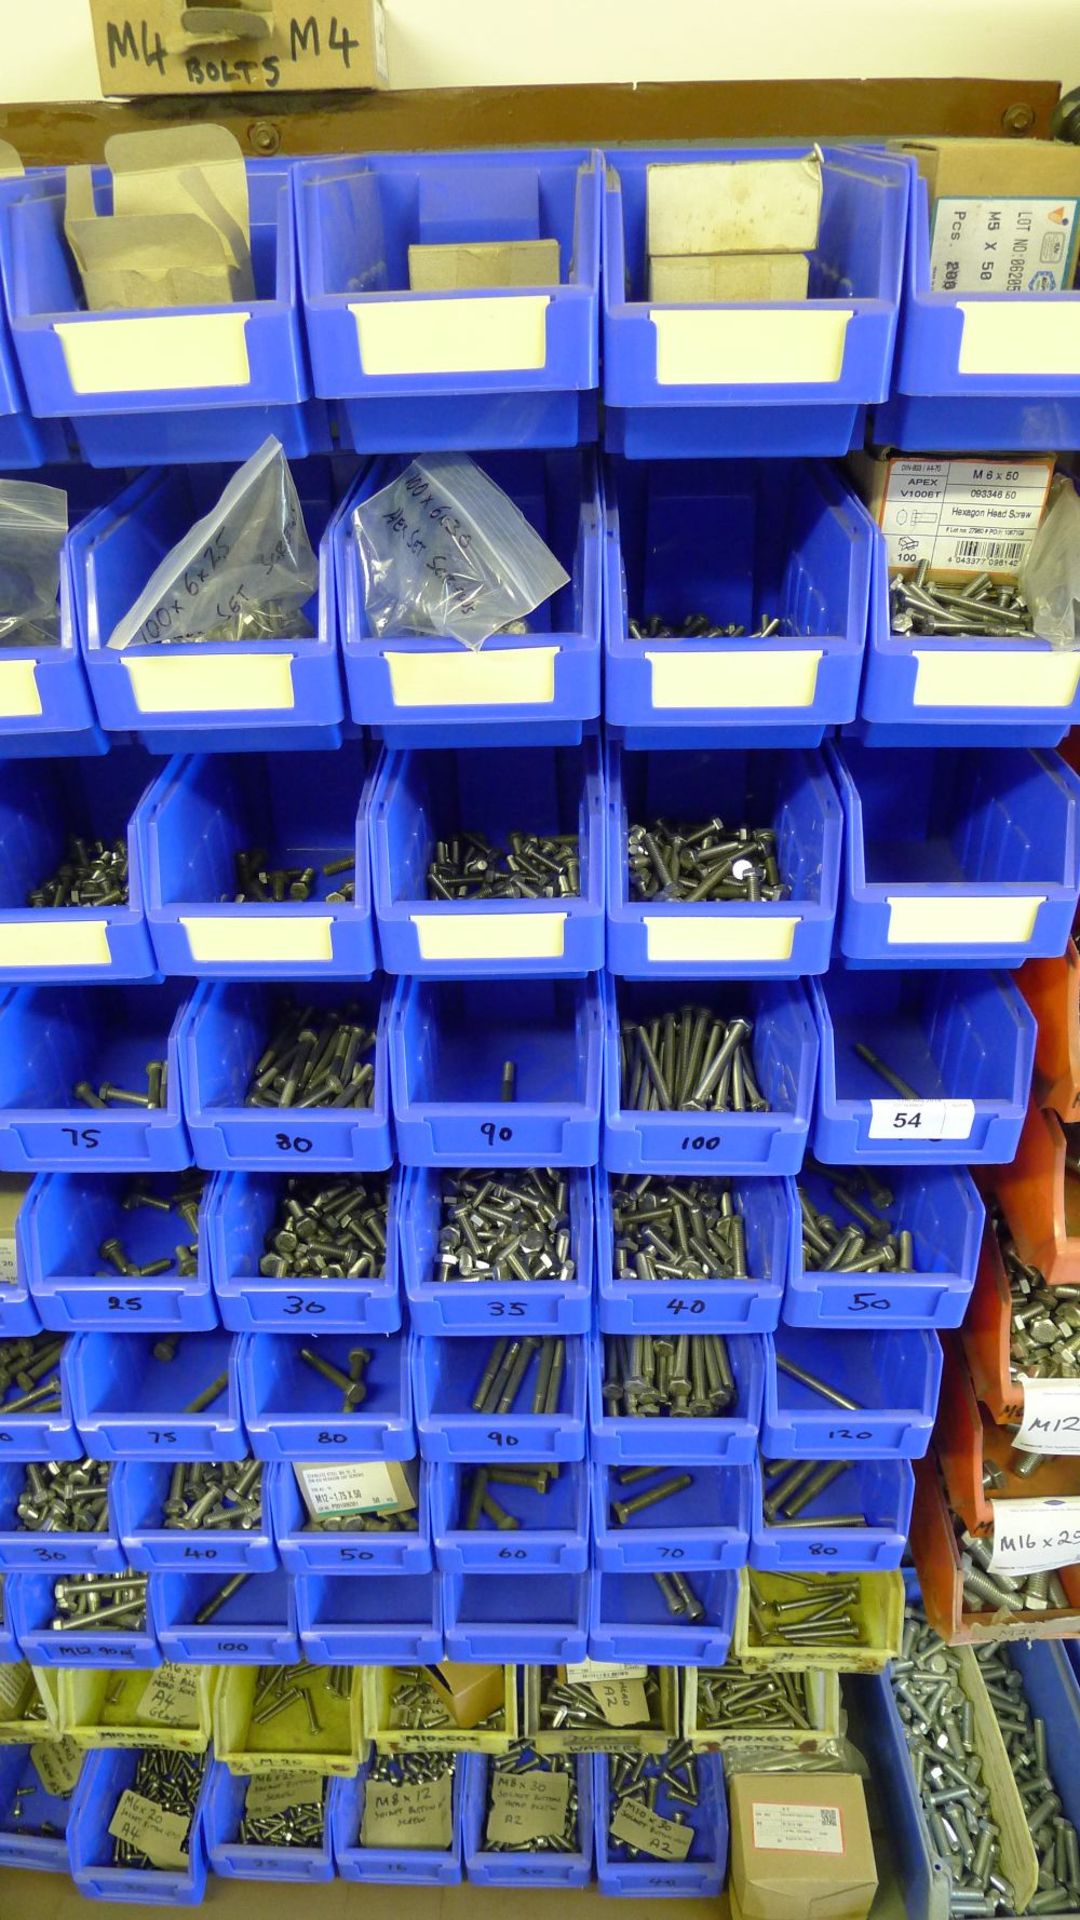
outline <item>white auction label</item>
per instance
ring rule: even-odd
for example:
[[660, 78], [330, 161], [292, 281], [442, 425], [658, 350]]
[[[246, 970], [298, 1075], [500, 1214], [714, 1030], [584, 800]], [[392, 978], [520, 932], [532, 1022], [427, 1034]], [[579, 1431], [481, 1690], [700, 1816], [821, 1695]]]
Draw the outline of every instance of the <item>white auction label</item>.
[[1052, 1379], [1025, 1379], [1021, 1380], [1024, 1404], [1021, 1424], [1013, 1440], [1014, 1447], [1029, 1452], [1053, 1454], [1080, 1454], [1080, 1381]]
[[990, 1571], [1021, 1575], [1055, 1570], [1080, 1563], [1080, 1496], [992, 1500], [993, 1532]]
[[608, 1681], [642, 1681], [646, 1678], [648, 1670], [645, 1665], [630, 1665], [612, 1662], [586, 1660], [578, 1663], [567, 1663], [565, 1671], [568, 1684], [589, 1684]]
[[969, 1139], [975, 1115], [974, 1101], [967, 1099], [949, 1099], [926, 1101], [892, 1101], [874, 1098], [870, 1100], [871, 1112], [869, 1139], [909, 1139], [914, 1142], [952, 1140], [960, 1141]]
[[377, 1460], [363, 1460], [330, 1465], [320, 1463], [298, 1464], [295, 1469], [297, 1481], [311, 1517], [413, 1507], [417, 1503], [409, 1494], [401, 1466]]
[[753, 1802], [753, 1848], [766, 1851], [791, 1851], [839, 1854], [845, 1852], [841, 1811], [838, 1806]]

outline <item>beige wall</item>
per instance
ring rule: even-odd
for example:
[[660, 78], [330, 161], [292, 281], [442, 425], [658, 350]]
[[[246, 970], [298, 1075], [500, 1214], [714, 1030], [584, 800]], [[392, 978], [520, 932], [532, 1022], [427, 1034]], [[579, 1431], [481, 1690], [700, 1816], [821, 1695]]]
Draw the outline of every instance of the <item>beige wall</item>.
[[[760, 0], [748, 8], [736, 0], [386, 0], [391, 74], [395, 87], [662, 79], [919, 75], [972, 75], [1061, 80], [1067, 87], [1080, 83], [1080, 0], [870, 0]], [[98, 97], [86, 0], [0, 0], [0, 102]]]

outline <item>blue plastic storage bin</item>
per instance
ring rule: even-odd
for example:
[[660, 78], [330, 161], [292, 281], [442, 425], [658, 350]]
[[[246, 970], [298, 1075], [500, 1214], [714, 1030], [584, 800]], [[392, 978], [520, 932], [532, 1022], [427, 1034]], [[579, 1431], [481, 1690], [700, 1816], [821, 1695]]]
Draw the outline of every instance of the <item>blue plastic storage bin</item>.
[[367, 1108], [260, 1108], [245, 1103], [260, 1058], [278, 1029], [284, 994], [268, 982], [203, 982], [194, 992], [179, 1044], [185, 1105], [194, 1156], [198, 1164], [214, 1169], [237, 1167], [266, 1172], [380, 1170], [391, 1165], [390, 1090], [388, 1051], [389, 1006], [380, 976], [368, 983], [298, 982], [290, 998], [297, 1007], [357, 1009], [356, 1020], [375, 1034], [373, 1104]]
[[16, 1637], [9, 1604], [5, 1592], [5, 1576], [0, 1572], [0, 1663], [9, 1664], [19, 1661], [21, 1656]]
[[586, 1456], [585, 1432], [587, 1337], [568, 1337], [566, 1344], [558, 1410], [552, 1415], [530, 1411], [539, 1375], [539, 1338], [523, 1380], [514, 1411], [498, 1414], [475, 1412], [472, 1403], [498, 1343], [496, 1336], [448, 1338], [414, 1336], [412, 1343], [416, 1419], [421, 1455], [428, 1461], [463, 1460], [470, 1463], [546, 1461], [579, 1461]]
[[[753, 1513], [749, 1560], [752, 1567], [774, 1571], [842, 1573], [899, 1569], [906, 1549], [914, 1490], [914, 1472], [908, 1459], [857, 1459], [798, 1515], [799, 1527], [773, 1526], [763, 1513], [762, 1496], [784, 1476], [770, 1482], [755, 1470]], [[861, 1513], [865, 1524], [852, 1527], [816, 1526], [817, 1518]]]
[[324, 1530], [311, 1526], [292, 1462], [283, 1462], [267, 1469], [266, 1494], [281, 1562], [289, 1574], [426, 1574], [433, 1570], [431, 1507], [431, 1470], [418, 1462], [416, 1478], [416, 1531], [369, 1532]]
[[17, 1513], [18, 1501], [26, 1486], [26, 1463], [5, 1459], [0, 1464], [0, 1570], [33, 1572], [57, 1566], [61, 1571], [114, 1573], [122, 1571], [130, 1564], [120, 1538], [119, 1514], [111, 1474], [108, 1496], [108, 1526], [102, 1531], [35, 1531], [22, 1526]]
[[819, 244], [810, 252], [809, 300], [665, 306], [648, 301], [647, 174], [651, 165], [812, 158], [810, 145], [758, 146], [735, 144], [687, 147], [623, 147], [609, 149], [603, 196], [603, 386], [607, 446], [632, 456], [846, 454], [860, 430], [859, 408], [886, 398], [896, 332], [905, 221], [912, 163], [902, 158], [832, 145], [824, 146]]
[[[598, 741], [593, 736], [581, 746], [457, 748], [386, 753], [380, 764], [371, 809], [373, 882], [382, 964], [389, 973], [468, 978], [581, 976], [603, 967], [605, 947], [604, 794]], [[428, 874], [438, 844], [451, 842], [461, 834], [479, 834], [507, 853], [514, 834], [578, 835], [581, 886], [578, 894], [548, 898], [447, 900], [429, 895]]]
[[[469, 1883], [511, 1889], [586, 1887], [591, 1880], [593, 1839], [592, 1757], [583, 1753], [572, 1758], [578, 1797], [578, 1850], [574, 1852], [495, 1850], [486, 1847], [489, 1773], [493, 1763], [486, 1754], [471, 1753], [463, 1757], [465, 1776], [464, 1817], [465, 1872]], [[545, 1758], [540, 1758], [541, 1769], [548, 1770]]]
[[[683, 993], [673, 981], [619, 982], [609, 976], [602, 985], [605, 1018], [603, 1164], [610, 1172], [721, 1175], [797, 1173], [801, 1165], [807, 1141], [816, 1078], [819, 1043], [816, 1027], [801, 984], [758, 981], [741, 986], [696, 981]], [[636, 1025], [661, 1018], [685, 1005], [704, 1006], [727, 1020], [737, 1015], [752, 1021], [751, 1053], [756, 1079], [770, 1105], [767, 1112], [659, 1112], [622, 1106], [619, 1033], [623, 1024]]]
[[593, 1757], [596, 1834], [596, 1874], [600, 1894], [643, 1898], [714, 1897], [720, 1895], [726, 1880], [729, 1828], [723, 1760], [719, 1753], [701, 1752], [696, 1757], [699, 1797], [697, 1805], [688, 1805], [684, 1799], [671, 1797], [667, 1782], [659, 1776], [655, 1810], [666, 1819], [678, 1813], [694, 1834], [687, 1859], [680, 1861], [651, 1857], [644, 1853], [632, 1860], [625, 1845], [611, 1839], [609, 1828], [614, 1809], [609, 1772], [610, 1756], [599, 1752]]
[[[210, 1227], [215, 1292], [223, 1324], [239, 1332], [271, 1328], [293, 1333], [306, 1327], [320, 1333], [380, 1333], [396, 1331], [402, 1323], [398, 1222], [400, 1183], [397, 1174], [385, 1176], [389, 1196], [384, 1274], [372, 1279], [272, 1278], [260, 1273], [260, 1262], [277, 1227], [289, 1176], [238, 1172], [219, 1175], [214, 1182]], [[378, 1184], [384, 1176], [375, 1175], [368, 1184]]]
[[348, 1374], [350, 1348], [355, 1343], [347, 1336], [294, 1336], [264, 1333], [240, 1338], [238, 1366], [245, 1422], [256, 1458], [336, 1462], [346, 1459], [371, 1458], [407, 1460], [416, 1456], [409, 1360], [409, 1345], [406, 1335], [366, 1334], [362, 1343], [374, 1356], [365, 1372], [367, 1394], [361, 1406], [344, 1416], [341, 1393], [301, 1359], [300, 1348], [310, 1346]]
[[[587, 1170], [567, 1173], [570, 1253], [575, 1269], [573, 1280], [519, 1280], [509, 1273], [499, 1280], [440, 1279], [436, 1277], [442, 1214], [443, 1181], [453, 1176], [427, 1167], [405, 1169], [400, 1187], [400, 1258], [411, 1323], [419, 1333], [458, 1335], [497, 1334], [505, 1324], [516, 1334], [579, 1334], [587, 1332], [591, 1323], [594, 1250], [592, 1177]], [[497, 1184], [500, 1174], [497, 1168], [488, 1177]]]
[[[203, 1665], [289, 1665], [301, 1659], [294, 1581], [280, 1569], [265, 1572], [231, 1576], [222, 1572], [154, 1572], [149, 1585], [151, 1616], [165, 1660]], [[214, 1601], [226, 1582], [243, 1581], [208, 1620], [201, 1624], [197, 1616]]]
[[76, 1889], [84, 1898], [129, 1903], [172, 1906], [201, 1904], [206, 1893], [207, 1867], [204, 1827], [210, 1776], [210, 1763], [205, 1770], [188, 1836], [188, 1864], [185, 1871], [113, 1865], [114, 1841], [108, 1830], [122, 1792], [133, 1787], [140, 1752], [107, 1750], [88, 1754], [73, 1800], [68, 1830], [72, 1876]]
[[160, 1666], [162, 1655], [155, 1636], [148, 1605], [144, 1624], [136, 1630], [123, 1630], [112, 1622], [105, 1622], [93, 1632], [54, 1630], [52, 1623], [57, 1611], [53, 1587], [66, 1576], [62, 1573], [9, 1573], [5, 1580], [6, 1602], [21, 1656], [35, 1666], [143, 1669]]
[[334, 1786], [326, 1779], [317, 1780], [316, 1789], [322, 1796], [325, 1815], [322, 1844], [309, 1847], [242, 1840], [246, 1796], [252, 1776], [235, 1774], [221, 1762], [212, 1763], [205, 1810], [205, 1836], [210, 1872], [226, 1878], [308, 1884], [332, 1880], [335, 1874], [328, 1804]]
[[586, 1658], [590, 1577], [561, 1571], [493, 1572], [489, 1569], [439, 1575], [442, 1589], [447, 1660], [492, 1663], [504, 1660], [530, 1663], [580, 1661]]
[[0, 466], [15, 470], [40, 467], [48, 460], [65, 460], [68, 455], [67, 439], [63, 421], [37, 421], [32, 417], [18, 367], [4, 305], [0, 300]]
[[[55, 1795], [45, 1791], [27, 1745], [6, 1747], [0, 1753], [0, 1866], [69, 1875], [71, 1866], [66, 1839], [66, 1830], [71, 1808], [71, 1795]], [[49, 1835], [39, 1830], [47, 1824], [53, 1830]]]
[[[32, 410], [44, 417], [69, 416], [85, 460], [106, 467], [247, 457], [273, 432], [293, 455], [309, 451], [312, 427], [299, 404], [311, 393], [300, 322], [290, 167], [284, 160], [249, 160], [250, 236], [256, 299], [213, 307], [86, 312], [78, 274], [63, 235], [66, 174], [64, 168], [41, 168], [7, 185], [0, 199], [0, 259], [14, 344]], [[108, 216], [114, 207], [110, 170], [97, 166], [93, 174], [96, 212]]]
[[591, 1660], [614, 1662], [654, 1662], [667, 1666], [707, 1665], [722, 1666], [727, 1659], [734, 1623], [740, 1575], [735, 1571], [710, 1570], [694, 1574], [688, 1581], [703, 1613], [698, 1622], [671, 1610], [655, 1572], [596, 1572], [591, 1583], [588, 1653]]
[[[600, 992], [594, 981], [500, 980], [441, 982], [403, 979], [396, 988], [391, 1013], [390, 1041], [395, 1129], [399, 1157], [405, 1166], [470, 1166], [487, 1159], [501, 1166], [592, 1166], [598, 1158], [602, 1019]], [[513, 1099], [505, 1099], [507, 1064], [514, 1067]]]
[[[595, 1461], [591, 1464], [593, 1563], [600, 1572], [621, 1573], [737, 1569], [746, 1563], [753, 1511], [754, 1471], [752, 1465], [667, 1463], [652, 1470], [652, 1477], [622, 1484], [617, 1468]], [[630, 1503], [639, 1495], [683, 1477], [691, 1484], [620, 1523], [612, 1513], [613, 1502]]]
[[[598, 1298], [597, 1322], [602, 1332], [670, 1334], [680, 1332], [760, 1333], [773, 1330], [778, 1323], [790, 1258], [791, 1235], [797, 1209], [794, 1189], [789, 1181], [759, 1179], [746, 1181], [731, 1188], [735, 1210], [745, 1221], [747, 1279], [707, 1278], [703, 1280], [619, 1278], [616, 1274], [613, 1200], [620, 1180], [629, 1188], [637, 1184], [626, 1176], [597, 1175], [596, 1201]], [[664, 1181], [654, 1203], [663, 1206]]]
[[169, 1527], [164, 1509], [169, 1494], [173, 1465], [155, 1460], [126, 1460], [114, 1467], [110, 1487], [116, 1525], [127, 1561], [139, 1571], [195, 1572], [203, 1568], [226, 1577], [236, 1572], [271, 1572], [279, 1564], [271, 1519], [266, 1473], [262, 1481], [262, 1510], [259, 1523], [247, 1530], [240, 1528], [187, 1529]]
[[483, 454], [480, 466], [513, 501], [564, 567], [570, 582], [529, 614], [526, 634], [494, 633], [476, 651], [449, 637], [411, 633], [373, 635], [366, 613], [363, 573], [354, 527], [354, 509], [406, 470], [402, 458], [376, 462], [359, 477], [335, 523], [333, 541], [344, 670], [352, 719], [397, 746], [505, 746], [508, 727], [525, 728], [528, 744], [577, 742], [597, 721], [601, 708], [601, 508], [595, 457], [589, 448], [562, 451]]
[[[56, 645], [36, 643], [0, 649], [0, 748], [5, 756], [16, 758], [104, 754], [107, 741], [97, 721], [80, 647], [70, 555], [70, 538], [61, 547], [59, 575], [59, 628]], [[35, 482], [60, 488], [67, 495], [68, 527], [72, 527], [117, 492], [117, 476], [102, 476], [75, 464], [46, 468], [32, 476]], [[31, 430], [62, 436], [61, 423], [34, 423]], [[3, 453], [4, 419], [0, 415], [0, 469], [15, 465]], [[67, 457], [65, 448], [58, 447], [47, 457], [60, 460]]]
[[68, 538], [77, 625], [98, 720], [109, 734], [133, 735], [155, 753], [189, 752], [198, 747], [237, 751], [337, 747], [342, 739], [343, 701], [337, 646], [337, 616], [332, 563], [333, 481], [329, 463], [319, 459], [294, 474], [311, 544], [318, 554], [320, 582], [303, 611], [315, 634], [291, 639], [132, 644], [122, 649], [110, 649], [111, 634], [141, 596], [156, 568], [196, 522], [214, 506], [230, 474], [214, 468], [177, 467], [160, 474], [144, 473], [108, 506], [81, 523]]
[[[120, 1331], [130, 1327], [139, 1332], [207, 1329], [217, 1325], [218, 1311], [211, 1284], [207, 1223], [208, 1195], [205, 1188], [199, 1208], [197, 1237], [176, 1213], [152, 1207], [125, 1207], [124, 1200], [136, 1188], [166, 1200], [179, 1190], [183, 1175], [155, 1174], [134, 1183], [130, 1177], [81, 1172], [37, 1175], [20, 1215], [17, 1231], [28, 1283], [43, 1325], [63, 1332]], [[168, 1258], [175, 1270], [160, 1275], [119, 1274], [100, 1250], [109, 1239], [118, 1239], [128, 1263], [137, 1268]], [[177, 1244], [189, 1245], [198, 1237], [197, 1273], [183, 1278], [176, 1269]]]
[[1080, 652], [1058, 648], [1043, 640], [994, 637], [896, 634], [891, 631], [888, 559], [883, 535], [875, 530], [864, 677], [854, 734], [875, 746], [1055, 746], [1080, 719]]
[[[863, 1161], [891, 1165], [1001, 1164], [1012, 1160], [1020, 1135], [1034, 1060], [1035, 1021], [1013, 982], [1003, 973], [864, 971], [834, 969], [829, 977], [808, 982], [821, 1042], [820, 1087], [811, 1143], [819, 1160], [840, 1165]], [[893, 1088], [853, 1050], [857, 1044], [867, 1045], [919, 1096], [913, 1102]]]
[[[1057, 957], [1069, 940], [1080, 886], [1080, 777], [1057, 756], [1023, 749], [880, 749], [848, 741], [826, 751], [844, 809], [845, 843], [838, 940], [849, 964], [876, 967], [1019, 965], [1028, 957]], [[898, 819], [897, 797], [903, 794], [903, 815]]]
[[[606, 471], [604, 656], [606, 723], [629, 747], [818, 745], [826, 728], [851, 722], [856, 717], [866, 629], [873, 528], [864, 506], [824, 462], [697, 460], [650, 462], [610, 458]], [[664, 639], [634, 638], [628, 623], [646, 624], [653, 618], [676, 626], [695, 613], [712, 626], [744, 625], [746, 636]], [[781, 629], [767, 638], [753, 636], [754, 628], [775, 617]]]
[[[941, 1381], [942, 1355], [938, 1337], [933, 1331], [880, 1329], [864, 1332], [845, 1332], [841, 1340], [828, 1331], [786, 1327], [764, 1341], [765, 1376], [761, 1444], [766, 1457], [776, 1459], [920, 1458], [929, 1446]], [[843, 1409], [781, 1369], [779, 1362], [785, 1360], [857, 1404], [853, 1410]]]
[[[153, 771], [141, 752], [120, 750], [104, 756], [89, 755], [74, 763], [69, 759], [0, 761], [0, 851], [4, 876], [0, 915], [0, 980], [8, 982], [66, 980], [105, 982], [153, 978], [155, 965], [146, 923], [133, 813]], [[28, 896], [52, 876], [68, 856], [72, 836], [113, 842], [125, 840], [128, 852], [128, 901], [111, 906], [33, 907]]]
[[1071, 447], [1080, 437], [1080, 358], [1075, 343], [1080, 294], [1072, 290], [1042, 295], [1021, 287], [1016, 293], [931, 292], [929, 188], [917, 171], [912, 178], [903, 269], [901, 324], [890, 397], [873, 415], [873, 441], [917, 451], [927, 448], [965, 452]]
[[470, 1529], [465, 1523], [473, 1474], [486, 1471], [449, 1461], [429, 1467], [435, 1561], [440, 1571], [453, 1574], [534, 1572], [550, 1570], [569, 1573], [585, 1573], [589, 1564], [589, 1472], [584, 1462], [561, 1465], [556, 1478], [547, 1480], [544, 1492], [535, 1486], [489, 1482], [488, 1493], [518, 1524], [505, 1530], [487, 1520]]
[[[154, 1349], [161, 1344], [154, 1335], [130, 1331], [83, 1334], [68, 1342], [63, 1361], [76, 1424], [87, 1452], [94, 1458], [174, 1461], [240, 1459], [250, 1452], [240, 1413], [239, 1342], [224, 1329], [182, 1335], [173, 1357], [157, 1358]], [[220, 1378], [225, 1381], [215, 1400], [201, 1411], [190, 1410]]]
[[57, 1360], [39, 1384], [43, 1385], [58, 1376], [61, 1407], [54, 1411], [42, 1411], [40, 1405], [5, 1414], [5, 1402], [16, 1403], [25, 1396], [15, 1380], [0, 1396], [0, 1456], [23, 1461], [71, 1460], [80, 1458], [86, 1453], [74, 1424], [72, 1384], [67, 1362], [71, 1344], [42, 1334], [36, 1352], [38, 1356], [54, 1345], [59, 1350]]
[[393, 1847], [373, 1847], [360, 1844], [366, 1792], [371, 1763], [366, 1761], [354, 1778], [335, 1780], [330, 1791], [329, 1816], [337, 1874], [343, 1880], [383, 1884], [453, 1885], [462, 1878], [462, 1815], [466, 1761], [464, 1754], [456, 1757], [452, 1785], [451, 1845], [443, 1850], [397, 1844]]
[[[316, 393], [341, 401], [347, 439], [360, 452], [414, 447], [573, 446], [594, 438], [598, 371], [599, 207], [603, 163], [600, 154], [584, 148], [508, 149], [477, 152], [377, 153], [303, 161], [295, 171], [302, 290]], [[410, 246], [557, 240], [560, 262], [557, 285], [410, 292]]]
[[[805, 1268], [800, 1211], [794, 1211], [791, 1259], [781, 1317], [786, 1325], [850, 1329], [883, 1325], [888, 1328], [957, 1327], [962, 1322], [977, 1270], [985, 1210], [974, 1183], [964, 1168], [895, 1166], [889, 1167], [883, 1186], [894, 1197], [891, 1205], [871, 1209], [891, 1221], [893, 1231], [910, 1230], [914, 1248], [914, 1272], [845, 1273]], [[797, 1183], [816, 1209], [827, 1212], [841, 1230], [848, 1224], [859, 1225], [816, 1166], [807, 1164]], [[832, 1169], [832, 1177], [842, 1183], [845, 1169]], [[859, 1191], [860, 1203], [870, 1205], [868, 1195]]]
[[296, 1609], [304, 1658], [316, 1664], [391, 1663], [437, 1663], [443, 1659], [443, 1606], [440, 1579], [434, 1574], [392, 1574], [364, 1579], [312, 1573], [295, 1578]]
[[[713, 1416], [635, 1416], [608, 1411], [603, 1393], [608, 1351], [618, 1339], [632, 1339], [638, 1336], [594, 1335], [589, 1343], [589, 1459], [602, 1464], [659, 1464], [676, 1467], [723, 1462], [740, 1466], [755, 1459], [761, 1417], [764, 1376], [763, 1340], [742, 1334], [724, 1339], [735, 1387], [735, 1398], [730, 1410]], [[683, 1322], [678, 1332], [691, 1331]]]
[[[147, 917], [158, 966], [163, 973], [239, 979], [369, 978], [376, 965], [368, 841], [369, 791], [364, 747], [350, 743], [335, 751], [306, 754], [195, 755], [173, 760], [158, 777], [136, 817], [145, 884]], [[264, 867], [316, 869], [310, 899], [236, 904], [239, 853], [265, 848]], [[346, 872], [323, 876], [322, 867], [352, 856], [356, 864]], [[347, 881], [355, 887], [353, 901], [329, 901]]]
[[[181, 1112], [178, 1039], [187, 1001], [182, 984], [88, 986], [54, 983], [10, 988], [0, 1001], [0, 1166], [8, 1170], [41, 1169], [67, 1170], [83, 1163], [98, 1172], [146, 1171], [187, 1167], [191, 1158]], [[150, 1059], [167, 1062], [167, 1088], [163, 1106], [150, 1110], [129, 1106], [99, 1108], [78, 1103], [73, 1089], [84, 1079], [96, 1090], [104, 1082], [142, 1092]]]
[[[626, 751], [612, 740], [607, 749], [608, 966], [615, 975], [638, 979], [796, 978], [828, 968], [839, 889], [842, 815], [839, 800], [822, 758], [800, 748], [752, 753], [738, 749]], [[650, 829], [659, 818], [701, 826], [716, 818], [728, 829], [745, 825], [774, 829], [781, 880], [790, 892], [782, 901], [690, 903], [662, 898], [638, 899], [629, 890], [627, 829], [634, 824]]]

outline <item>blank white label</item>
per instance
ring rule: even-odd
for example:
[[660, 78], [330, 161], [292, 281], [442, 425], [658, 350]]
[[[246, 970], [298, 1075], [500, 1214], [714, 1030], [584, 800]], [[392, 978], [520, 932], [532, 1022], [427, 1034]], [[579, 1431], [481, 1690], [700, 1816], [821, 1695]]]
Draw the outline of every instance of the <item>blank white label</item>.
[[910, 1140], [916, 1144], [922, 1141], [965, 1140], [969, 1139], [975, 1113], [974, 1102], [969, 1099], [948, 1099], [932, 1101], [894, 1101], [871, 1099], [870, 1139]]
[[991, 1501], [993, 1516], [993, 1542], [990, 1569], [991, 1573], [1027, 1574], [1054, 1570], [1080, 1563], [1080, 1497], [1045, 1497]]
[[1022, 1381], [1024, 1406], [1020, 1428], [1014, 1438], [1014, 1446], [1028, 1452], [1056, 1454], [1080, 1454], [1080, 1382], [1069, 1380], [1042, 1380], [1028, 1379]]

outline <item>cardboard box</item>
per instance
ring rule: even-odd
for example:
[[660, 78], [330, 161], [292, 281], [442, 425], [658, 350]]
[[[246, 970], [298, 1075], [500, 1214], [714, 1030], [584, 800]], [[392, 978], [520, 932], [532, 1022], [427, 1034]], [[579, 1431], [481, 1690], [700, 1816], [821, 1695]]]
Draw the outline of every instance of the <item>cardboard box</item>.
[[410, 290], [421, 292], [517, 287], [556, 286], [560, 281], [559, 242], [553, 238], [505, 242], [412, 244], [408, 250]]
[[1064, 143], [983, 139], [907, 142], [904, 149], [913, 154], [930, 196], [932, 290], [945, 292], [1046, 293], [1073, 287], [1080, 241], [1080, 150]]
[[865, 1920], [875, 1896], [878, 1879], [862, 1780], [854, 1774], [747, 1773], [734, 1775], [729, 1782], [731, 1845], [730, 1895], [732, 1915], [743, 1920]]
[[925, 558], [934, 577], [960, 577], [986, 571], [1005, 582], [1014, 580], [1025, 561], [1044, 514], [1057, 456], [1053, 454], [955, 457], [858, 450], [848, 457], [848, 470], [856, 488], [885, 534], [890, 571], [915, 569]]
[[259, 94], [301, 89], [336, 90], [376, 89], [389, 85], [383, 0], [243, 0], [243, 5], [199, 6], [184, 0], [90, 0], [96, 56], [104, 96]]
[[18, 1276], [16, 1240], [16, 1222], [30, 1183], [30, 1177], [4, 1173], [0, 1178], [0, 1285], [17, 1282]]
[[433, 1690], [449, 1711], [457, 1727], [464, 1729], [474, 1728], [489, 1715], [503, 1706], [505, 1697], [505, 1672], [503, 1667], [466, 1663], [444, 1662], [425, 1667], [424, 1674]]
[[800, 157], [769, 160], [653, 164], [647, 167], [647, 252], [650, 258], [677, 255], [806, 252], [817, 245], [822, 196], [821, 166], [812, 151]]
[[809, 263], [805, 253], [762, 253], [758, 254], [713, 254], [652, 257], [650, 261], [649, 299], [658, 303], [679, 304], [706, 302], [769, 301], [801, 300], [807, 298]]

